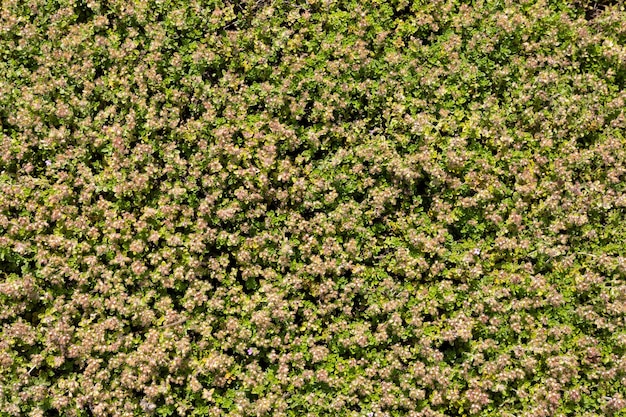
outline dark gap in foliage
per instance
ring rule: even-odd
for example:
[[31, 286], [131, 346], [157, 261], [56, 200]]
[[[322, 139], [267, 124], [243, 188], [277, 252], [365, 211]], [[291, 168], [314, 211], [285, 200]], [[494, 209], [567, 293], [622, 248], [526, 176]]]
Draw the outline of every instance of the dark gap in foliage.
[[294, 315], [294, 317], [293, 321], [294, 327], [299, 328], [304, 324], [305, 320], [303, 313], [302, 314], [301, 309], [298, 309]]
[[311, 292], [311, 284], [306, 284], [304, 289], [300, 289], [299, 295], [299, 299], [302, 303], [303, 307], [298, 308], [298, 309], [293, 316], [293, 322], [294, 326], [298, 329], [307, 322], [308, 319], [305, 317], [304, 310], [308, 308], [315, 310], [318, 300]]
[[41, 318], [41, 314], [45, 312], [46, 307], [44, 303], [38, 298], [36, 300], [30, 303], [23, 317], [27, 322], [36, 327], [40, 324]]
[[[378, 246], [374, 248], [375, 259], [377, 260], [381, 260], [385, 259], [388, 255], [390, 255], [394, 253], [394, 248], [387, 246], [382, 247]], [[372, 224], [372, 229], [376, 229], [377, 225], [381, 232], [384, 231], [384, 226], [381, 225], [381, 222], [377, 221]]]
[[59, 412], [55, 407], [54, 409], [51, 403], [53, 401], [49, 398], [46, 398], [46, 399], [43, 404], [42, 407], [45, 411], [45, 417], [58, 417], [60, 416]]
[[412, 17], [415, 13], [414, 9], [413, 11], [414, 5], [410, 2], [400, 2], [396, 8], [394, 3], [392, 7], [395, 8], [394, 9], [392, 17], [393, 20], [400, 20], [405, 19], [408, 17]]
[[617, 70], [615, 77], [615, 83], [621, 92], [622, 91], [626, 88], [626, 68], [623, 67]]
[[246, 146], [246, 140], [241, 129], [238, 129], [233, 132], [232, 136], [232, 139], [233, 143], [241, 148], [245, 148]]
[[272, 67], [267, 66], [264, 68], [254, 68], [244, 73], [244, 83], [249, 86], [252, 86], [259, 83], [263, 83], [269, 81], [272, 74]]
[[[189, 121], [190, 119], [194, 118], [198, 115], [197, 111], [193, 111], [190, 105], [182, 105], [181, 107], [180, 105], [179, 120], [179, 125], [182, 125]], [[184, 155], [188, 157], [190, 156], [188, 155]]]
[[[492, 407], [497, 410], [504, 404], [509, 404], [512, 402], [519, 402], [520, 400], [515, 394], [520, 387], [519, 384], [515, 384], [515, 385], [511, 387], [509, 391], [499, 392], [494, 390], [490, 391], [489, 395], [491, 402]], [[467, 414], [463, 414], [464, 416]]]
[[1, 271], [7, 274], [13, 273], [16, 274], [20, 274], [23, 269], [31, 270], [31, 266], [29, 260], [15, 252], [12, 249], [4, 247], [5, 248], [0, 248], [0, 271]]
[[356, 293], [352, 298], [353, 310], [352, 310], [356, 317], [361, 317], [361, 315], [365, 312], [369, 305], [365, 297], [360, 293]]
[[[623, 114], [624, 110], [619, 108], [612, 111], [607, 111], [604, 120], [604, 126], [611, 126], [612, 122], [617, 119]], [[626, 86], [624, 83], [626, 75], [626, 70], [621, 72], [622, 77], [616, 77], [615, 84], [618, 85], [622, 91]]]
[[246, 391], [245, 393], [247, 398], [249, 401], [254, 403], [254, 402], [258, 401], [259, 397], [259, 394], [254, 393], [250, 391]]
[[[427, 24], [414, 27], [414, 30], [405, 32], [400, 37], [406, 45], [410, 45], [414, 47], [418, 46], [423, 51], [433, 46], [444, 33], [444, 27], [440, 27], [438, 30], [434, 30]], [[386, 45], [382, 45], [374, 49], [379, 56], [382, 52], [383, 54]]]
[[596, 1], [592, 0], [585, 6], [585, 20], [590, 21], [601, 15], [608, 7], [618, 5], [620, 4], [620, 0], [604, 0]]
[[95, 13], [88, 6], [85, 1], [79, 1], [75, 6], [74, 11], [76, 15], [76, 24], [83, 24], [89, 22], [94, 17]]
[[76, 358], [70, 358], [67, 356], [67, 352], [60, 352], [64, 358], [64, 363], [60, 367], [55, 370], [55, 375], [69, 375], [76, 371], [76, 370], [81, 368], [80, 364], [79, 366], [80, 359]]
[[444, 362], [450, 365], [456, 365], [463, 362], [465, 360], [464, 355], [469, 352], [470, 348], [469, 343], [457, 340], [453, 341], [443, 341], [440, 346], [439, 350], [444, 356]]
[[[271, 55], [268, 59], [268, 63], [271, 68], [271, 66], [278, 67], [282, 63], [283, 57], [283, 50], [282, 48], [280, 49], [275, 49], [273, 55]], [[271, 71], [268, 67], [269, 74], [271, 75]]]
[[307, 390], [311, 390], [320, 391], [326, 396], [332, 396], [336, 395], [336, 389], [332, 388], [327, 382], [323, 382], [318, 380], [315, 380], [315, 381], [311, 383], [307, 383], [305, 386]]
[[368, 193], [355, 191], [355, 192], [350, 193], [350, 199], [351, 199], [358, 204], [362, 204], [365, 199]]
[[[335, 354], [340, 358], [344, 360], [361, 360], [367, 355], [368, 351], [368, 347], [353, 346], [345, 347], [343, 343], [338, 340], [334, 340], [331, 344], [326, 347], [330, 348], [331, 352]], [[384, 344], [378, 344], [376, 348], [386, 348], [390, 345], [386, 343]]]
[[[111, 68], [112, 64], [106, 61], [108, 60], [104, 59], [103, 58], [102, 62], [98, 63], [94, 66], [94, 74], [93, 81], [95, 81], [103, 77], [110, 68]], [[98, 110], [103, 110], [106, 106], [103, 101], [100, 101], [100, 106]]]
[[463, 234], [459, 228], [456, 224], [450, 224], [448, 227], [448, 231], [455, 241], [460, 241], [464, 238]]
[[[262, 101], [258, 101], [260, 102], [251, 105], [247, 107], [247, 115], [255, 115], [262, 114], [266, 109], [265, 103]], [[274, 116], [278, 116], [281, 121], [284, 121], [284, 118], [280, 117], [280, 115], [276, 115]]]
[[333, 110], [334, 119], [344, 123], [353, 123], [362, 119], [365, 117], [365, 113], [364, 109], [368, 108], [363, 105], [361, 110], [356, 103], [353, 102], [346, 105], [345, 108]]
[[202, 263], [206, 268], [207, 263], [208, 265], [207, 259], [216, 259], [220, 258], [221, 255], [222, 257], [223, 252], [219, 246], [215, 244], [211, 244], [213, 245], [206, 245], [205, 249], [201, 255], [199, 255], [199, 258]]
[[308, 100], [303, 111], [303, 115], [300, 120], [296, 120], [296, 115], [291, 114], [292, 121], [296, 124], [302, 128], [307, 129], [311, 127], [316, 125], [317, 121], [313, 120], [311, 116], [313, 110], [314, 100]]
[[259, 349], [259, 353], [256, 357], [258, 363], [263, 372], [267, 372], [267, 371], [272, 365], [271, 361], [268, 359], [266, 349]]
[[92, 411], [92, 407], [90, 406], [86, 406], [82, 411], [84, 412], [86, 417], [94, 417], [94, 415]]
[[282, 5], [278, 5], [278, 2], [273, 0], [235, 0], [231, 3], [234, 7], [234, 11], [237, 16], [238, 17], [223, 27], [231, 26], [238, 30], [244, 30], [252, 28], [252, 23], [255, 17], [265, 8], [273, 4], [277, 7], [277, 10], [283, 10], [286, 6], [284, 0]]
[[598, 142], [600, 136], [599, 132], [593, 131], [595, 132], [587, 132], [580, 137], [576, 138], [576, 142], [579, 148], [586, 149], [588, 149]]
[[[36, 345], [34, 345], [27, 343], [22, 339], [16, 339], [13, 343], [13, 348], [16, 353], [23, 357], [31, 355], [30, 356], [38, 354], [42, 352], [43, 348], [40, 343], [36, 343]], [[39, 371], [41, 367], [45, 367], [47, 365], [43, 364], [40, 366], [33, 369]]]
[[186, 333], [189, 338], [191, 344], [195, 344], [201, 340], [202, 338], [202, 334], [192, 329], [188, 329], [187, 328]]
[[323, 213], [323, 210], [316, 209], [312, 208], [303, 208], [301, 212], [300, 210], [300, 215], [302, 216], [304, 220], [308, 222], [314, 219], [317, 214], [319, 213]]
[[285, 151], [287, 157], [289, 157], [294, 161], [299, 156], [303, 156], [309, 161], [319, 161], [323, 159], [326, 154], [326, 150], [321, 147], [315, 145], [309, 144], [312, 146], [308, 148], [299, 148]]
[[252, 295], [258, 290], [259, 286], [259, 282], [258, 277], [250, 276], [244, 279], [242, 273], [242, 269], [237, 264], [238, 262], [234, 256], [228, 255], [229, 262], [226, 268], [227, 274], [233, 275], [236, 281], [241, 287], [244, 294], [248, 295]]
[[[363, 409], [360, 404], [349, 404], [349, 407], [348, 405], [347, 410], [357, 414], [362, 415]], [[371, 416], [372, 417], [376, 417], [376, 415], [372, 413]]]
[[[20, 65], [24, 68], [34, 72], [40, 67], [36, 57], [40, 54], [27, 47], [28, 48], [10, 48], [5, 51], [0, 51], [0, 60], [8, 61]], [[20, 40], [20, 35], [7, 35], [12, 37], [15, 43], [18, 44]], [[0, 36], [0, 42], [4, 41], [8, 41], [8, 39], [2, 39]], [[23, 85], [23, 82], [18, 83]], [[5, 33], [1, 34], [6, 36]]]
[[165, 294], [171, 299], [173, 307], [175, 311], [184, 311], [185, 309], [183, 305], [183, 301], [184, 297], [189, 285], [189, 283], [185, 281], [184, 282], [178, 281], [174, 288], [165, 288]]
[[551, 273], [554, 269], [554, 265], [552, 263], [552, 258], [548, 255], [544, 253], [539, 253], [533, 261], [533, 269], [536, 274], [547, 274]]
[[13, 180], [17, 180], [18, 176], [19, 168], [18, 160], [17, 158], [13, 158], [7, 162], [2, 161], [2, 165], [1, 165], [3, 172], [4, 170], [3, 174], [10, 176]]
[[9, 116], [7, 110], [11, 107], [4, 103], [0, 102], [0, 133], [3, 133], [10, 137], [14, 132], [18, 132], [16, 126], [8, 122]]
[[432, 196], [430, 192], [430, 188], [428, 184], [430, 183], [430, 179], [428, 175], [424, 172], [424, 177], [419, 181], [415, 185], [414, 195], [420, 198], [420, 202], [424, 212], [427, 213], [429, 212], [432, 205]]

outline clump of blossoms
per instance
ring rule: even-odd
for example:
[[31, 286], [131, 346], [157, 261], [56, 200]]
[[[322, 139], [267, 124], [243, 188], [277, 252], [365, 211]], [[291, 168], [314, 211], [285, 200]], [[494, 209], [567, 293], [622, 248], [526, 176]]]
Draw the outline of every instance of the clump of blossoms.
[[4, 0], [0, 7], [0, 408], [2, 416], [438, 416], [619, 416], [626, 411], [626, 221], [626, 10], [617, 2], [543, 0], [462, 2], [451, 0], [423, 2], [156, 0], [136, 1]]

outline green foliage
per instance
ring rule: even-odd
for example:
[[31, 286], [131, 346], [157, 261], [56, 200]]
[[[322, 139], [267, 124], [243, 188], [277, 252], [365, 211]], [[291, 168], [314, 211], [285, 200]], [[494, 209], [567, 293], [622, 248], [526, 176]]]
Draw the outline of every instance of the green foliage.
[[266, 416], [565, 416], [621, 416], [626, 411], [626, 310], [625, 142], [626, 18], [623, 3], [549, 0], [505, 1], [204, 0], [96, 1], [72, 0], [7, 0], [0, 10], [0, 416]]

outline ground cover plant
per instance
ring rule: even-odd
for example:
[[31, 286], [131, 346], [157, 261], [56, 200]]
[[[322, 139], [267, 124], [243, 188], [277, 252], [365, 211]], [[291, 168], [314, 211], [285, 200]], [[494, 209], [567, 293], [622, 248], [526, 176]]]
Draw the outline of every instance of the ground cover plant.
[[374, 0], [2, 0], [0, 10], [0, 416], [529, 416], [626, 416], [626, 137], [626, 13], [622, 2], [543, 0], [430, 1]]

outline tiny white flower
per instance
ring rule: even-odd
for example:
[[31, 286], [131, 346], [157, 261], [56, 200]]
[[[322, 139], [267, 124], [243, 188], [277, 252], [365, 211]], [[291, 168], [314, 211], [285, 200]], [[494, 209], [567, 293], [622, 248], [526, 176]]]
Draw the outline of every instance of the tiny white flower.
[[52, 164], [53, 163], [49, 160], [46, 160], [45, 163], [47, 166], [51, 166]]
[[481, 250], [479, 248], [476, 248], [473, 250], [473, 254], [477, 256], [481, 254]]

